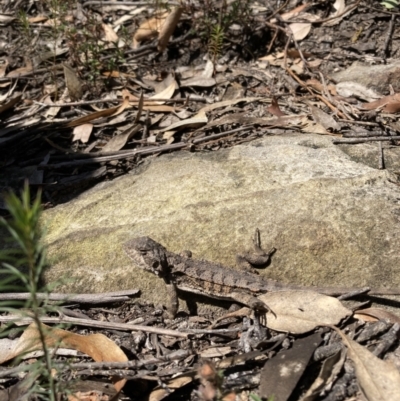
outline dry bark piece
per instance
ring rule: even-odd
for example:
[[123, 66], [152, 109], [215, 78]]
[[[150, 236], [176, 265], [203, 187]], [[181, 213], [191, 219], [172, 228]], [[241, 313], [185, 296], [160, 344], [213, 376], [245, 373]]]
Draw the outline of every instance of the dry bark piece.
[[315, 350], [322, 340], [320, 333], [315, 333], [305, 338], [299, 339], [294, 342], [291, 349], [279, 352], [274, 358], [268, 360], [265, 364], [261, 372], [260, 385], [260, 396], [264, 399], [268, 399], [273, 395], [275, 401], [285, 401], [289, 398], [301, 377], [309, 362]]

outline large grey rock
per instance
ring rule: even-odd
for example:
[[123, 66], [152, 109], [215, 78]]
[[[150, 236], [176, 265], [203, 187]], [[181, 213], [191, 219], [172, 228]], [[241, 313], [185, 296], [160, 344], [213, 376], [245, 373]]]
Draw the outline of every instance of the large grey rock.
[[255, 227], [260, 228], [264, 248], [277, 247], [270, 266], [260, 274], [287, 282], [308, 285], [331, 285], [391, 287], [400, 285], [399, 221], [400, 217], [400, 189], [388, 171], [380, 171], [354, 161], [331, 143], [331, 137], [302, 135], [282, 137], [268, 137], [229, 149], [208, 153], [196, 153], [180, 152], [148, 160], [133, 173], [111, 182], [104, 182], [71, 202], [46, 211], [44, 219], [47, 230], [46, 240], [52, 267], [46, 276], [51, 282], [65, 276], [68, 280], [62, 289], [71, 292], [98, 292], [140, 287], [144, 297], [158, 303], [164, 303], [166, 295], [162, 281], [148, 273], [138, 271], [123, 252], [121, 246], [124, 241], [135, 236], [147, 235], [160, 242], [173, 251], [191, 249], [195, 258], [204, 258], [234, 266], [235, 254], [249, 248]]
[[347, 81], [356, 82], [383, 94], [387, 94], [390, 84], [397, 93], [400, 89], [400, 62], [397, 60], [392, 60], [392, 62], [388, 64], [368, 65], [358, 62], [353, 63], [352, 65], [344, 70], [330, 74], [336, 82], [345, 82]]

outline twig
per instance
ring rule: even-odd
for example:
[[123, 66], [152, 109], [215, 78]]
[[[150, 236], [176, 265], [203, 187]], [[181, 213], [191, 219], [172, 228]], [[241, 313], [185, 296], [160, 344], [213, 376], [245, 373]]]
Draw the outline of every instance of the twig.
[[[54, 107], [60, 107], [81, 106], [100, 103], [115, 102], [122, 103], [122, 99], [109, 99], [105, 98], [107, 99], [102, 99], [86, 101], [65, 103], [57, 103], [49, 104], [36, 101], [33, 101], [33, 103], [47, 108]], [[203, 98], [198, 98], [192, 97], [188, 96], [190, 97], [169, 99], [165, 98], [156, 99], [146, 98], [143, 99], [144, 102], [154, 102], [154, 105], [157, 105], [160, 101], [168, 103], [184, 103], [188, 101], [194, 101], [204, 103], [207, 101]]]
[[213, 140], [221, 138], [237, 132], [239, 132], [247, 130], [251, 128], [250, 126], [246, 126], [242, 127], [230, 130], [220, 133], [207, 136], [201, 138], [195, 139], [191, 141], [194, 144], [198, 144], [209, 140]]
[[[58, 324], [66, 323], [74, 325], [106, 329], [128, 331], [141, 331], [174, 337], [187, 338], [192, 333], [147, 326], [112, 322], [103, 322], [87, 319], [77, 319], [64, 316], [59, 318], [47, 317], [43, 317], [39, 320], [43, 323]], [[0, 316], [0, 322], [12, 322], [18, 325], [28, 325], [32, 323], [34, 319], [27, 317], [22, 317], [16, 315], [12, 316]]]
[[[91, 369], [89, 370], [106, 369], [137, 369], [148, 365], [152, 365], [185, 358], [193, 354], [193, 352], [189, 350], [178, 350], [157, 358], [153, 358], [145, 360], [122, 362], [87, 362], [67, 364], [61, 364], [55, 363], [54, 367], [57, 371], [76, 370]], [[24, 365], [13, 368], [0, 370], [0, 378], [7, 377], [19, 376], [20, 373], [30, 369], [29, 365]], [[112, 373], [108, 372], [108, 376]]]
[[377, 136], [373, 137], [369, 137], [347, 138], [335, 139], [333, 140], [333, 144], [347, 143], [360, 143], [378, 141], [383, 141], [400, 140], [400, 136]]
[[374, 122], [357, 121], [355, 120], [339, 119], [336, 121], [341, 122], [343, 122], [351, 124], [355, 124], [367, 126], [379, 126], [379, 124]]
[[[44, 300], [55, 301], [63, 303], [96, 304], [100, 304], [118, 302], [126, 301], [130, 300], [132, 295], [138, 295], [140, 291], [137, 288], [132, 290], [125, 290], [113, 292], [94, 294], [69, 294], [53, 293], [47, 294], [41, 293], [37, 293], [37, 298], [40, 300]], [[9, 300], [25, 300], [30, 299], [31, 295], [30, 293], [0, 293], [0, 301]]]
[[384, 156], [382, 144], [382, 141], [379, 141], [378, 143], [379, 161], [378, 169], [384, 169]]
[[49, 169], [53, 169], [69, 167], [73, 167], [90, 164], [94, 164], [108, 162], [108, 161], [124, 159], [128, 158], [132, 158], [138, 155], [147, 155], [169, 151], [179, 150], [188, 146], [188, 143], [178, 142], [180, 143], [159, 146], [155, 146], [150, 149], [134, 149], [125, 153], [120, 153], [116, 155], [112, 156], [96, 157], [91, 158], [82, 160], [77, 160], [68, 162], [64, 162], [56, 164], [51, 164], [38, 166], [38, 169], [42, 170]]
[[386, 65], [386, 59], [388, 55], [388, 50], [389, 44], [393, 34], [394, 28], [395, 19], [395, 15], [393, 14], [391, 15], [391, 19], [390, 21], [387, 35], [383, 48], [382, 52], [382, 56]]

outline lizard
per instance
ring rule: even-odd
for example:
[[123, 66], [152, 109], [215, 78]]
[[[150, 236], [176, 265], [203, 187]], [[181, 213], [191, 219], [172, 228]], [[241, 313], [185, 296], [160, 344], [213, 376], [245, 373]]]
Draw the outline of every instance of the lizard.
[[[129, 240], [123, 246], [124, 250], [137, 267], [151, 272], [162, 278], [167, 286], [170, 296], [169, 304], [167, 310], [173, 318], [176, 314], [179, 308], [177, 290], [204, 295], [212, 298], [226, 300], [242, 304], [249, 307], [258, 313], [262, 313], [270, 311], [267, 305], [256, 297], [261, 294], [273, 291], [288, 291], [292, 290], [307, 291], [312, 291], [331, 296], [337, 296], [359, 291], [357, 288], [335, 287], [320, 287], [316, 286], [310, 287], [287, 284], [270, 279], [266, 279], [246, 270], [240, 271], [210, 261], [192, 259], [190, 252], [179, 254], [168, 251], [165, 247], [148, 237], [144, 236]], [[254, 242], [256, 257], [249, 253], [237, 257], [238, 264], [242, 266], [246, 263], [252, 266], [266, 265], [275, 249], [274, 247], [270, 252], [264, 252], [259, 244], [259, 231], [256, 229], [256, 238]], [[371, 289], [367, 287], [360, 292], [372, 295], [400, 295], [400, 289]]]

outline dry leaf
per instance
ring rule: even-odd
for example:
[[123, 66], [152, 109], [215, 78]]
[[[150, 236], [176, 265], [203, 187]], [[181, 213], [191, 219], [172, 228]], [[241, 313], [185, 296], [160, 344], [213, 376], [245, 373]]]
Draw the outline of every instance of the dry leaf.
[[140, 42], [153, 39], [157, 36], [160, 31], [162, 26], [168, 15], [168, 12], [165, 12], [148, 20], [142, 23], [135, 33], [133, 40], [133, 48], [137, 48]]
[[42, 22], [47, 21], [48, 17], [43, 15], [36, 15], [38, 16], [30, 17], [29, 16], [28, 20], [30, 24], [38, 23]]
[[[305, 3], [298, 6], [292, 10], [288, 12], [284, 13], [280, 16], [284, 21], [287, 21], [294, 17], [296, 17], [308, 8], [310, 5], [309, 3]], [[272, 23], [276, 23], [277, 21], [277, 19], [273, 18], [275, 19], [271, 20]]]
[[0, 113], [1, 113], [8, 110], [13, 107], [21, 100], [22, 96], [23, 95], [19, 94], [4, 104], [0, 106]]
[[58, 113], [60, 111], [61, 107], [57, 106], [52, 100], [50, 95], [48, 95], [43, 98], [41, 102], [49, 105], [54, 105], [54, 107], [48, 107], [46, 111], [44, 112], [44, 116], [51, 119], [55, 117]]
[[213, 78], [209, 78], [201, 76], [197, 76], [197, 77], [190, 78], [186, 80], [182, 80], [180, 83], [182, 88], [183, 87], [188, 87], [192, 86], [203, 87], [211, 87], [215, 85], [216, 85], [216, 80]]
[[82, 85], [80, 80], [75, 72], [69, 65], [65, 64], [63, 64], [64, 74], [66, 82], [66, 84], [71, 99], [75, 101], [80, 100], [83, 94]]
[[102, 27], [104, 31], [104, 35], [103, 40], [107, 42], [117, 43], [119, 39], [118, 35], [116, 33], [110, 25], [102, 23]]
[[395, 105], [400, 102], [400, 93], [395, 93], [395, 94], [383, 97], [378, 100], [363, 104], [363, 109], [368, 110], [374, 110], [380, 108], [384, 109], [393, 104]]
[[282, 112], [279, 107], [278, 103], [275, 97], [273, 97], [271, 101], [271, 104], [267, 109], [272, 115], [277, 116], [283, 116], [287, 114], [283, 112]]
[[176, 122], [161, 130], [161, 132], [167, 131], [171, 131], [188, 127], [193, 128], [197, 128], [201, 126], [202, 126], [208, 122], [208, 118], [206, 117], [205, 113], [200, 110], [194, 117], [180, 121]]
[[160, 31], [159, 36], [158, 44], [157, 48], [159, 52], [163, 52], [166, 48], [170, 38], [174, 31], [179, 21], [183, 11], [183, 7], [178, 6], [173, 9], [165, 20]]
[[140, 125], [136, 125], [130, 128], [129, 128], [122, 133], [114, 136], [110, 140], [103, 148], [102, 151], [117, 151], [123, 148], [129, 139], [142, 128], [141, 127]]
[[[175, 80], [173, 80], [169, 85], [169, 86], [162, 91], [156, 94], [149, 98], [149, 99], [153, 100], [160, 99], [171, 99], [174, 93], [177, 86], [177, 84]], [[162, 104], [165, 102], [160, 101], [156, 103], [158, 104]], [[143, 103], [146, 104], [146, 102]]]
[[123, 112], [129, 105], [129, 101], [126, 97], [123, 102], [120, 106], [118, 106], [103, 110], [95, 112], [85, 116], [76, 119], [66, 124], [65, 127], [76, 127], [74, 126], [85, 124], [92, 121], [102, 117], [107, 117], [117, 115]]
[[328, 129], [332, 129], [335, 131], [339, 131], [341, 127], [340, 126], [334, 119], [331, 115], [326, 113], [317, 107], [313, 106], [314, 105], [309, 104], [310, 111], [313, 118], [315, 122], [316, 123], [323, 127], [326, 131]]
[[[126, 362], [128, 359], [121, 349], [112, 341], [102, 334], [94, 334], [85, 336], [76, 334], [65, 330], [50, 327], [42, 324], [42, 328], [45, 334], [46, 339], [46, 343], [49, 347], [60, 346], [67, 348], [75, 349], [88, 355], [98, 362], [106, 361], [109, 362]], [[15, 340], [4, 339], [0, 340], [0, 364], [28, 352], [42, 349], [39, 332], [35, 323], [31, 323], [23, 333], [21, 337]], [[113, 380], [116, 390], [120, 391], [127, 380], [117, 378]]]
[[164, 380], [164, 384], [167, 388], [156, 387], [149, 396], [148, 401], [160, 401], [168, 396], [176, 390], [193, 381], [193, 377], [189, 375], [184, 375], [170, 380], [166, 382]]
[[282, 291], [270, 292], [257, 297], [270, 307], [274, 314], [268, 312], [267, 321], [267, 327], [274, 330], [288, 332], [295, 334], [300, 334], [305, 333], [314, 329], [322, 323], [334, 325], [338, 324], [341, 320], [353, 313], [343, 306], [340, 301], [335, 298], [311, 291], [294, 291]]
[[93, 129], [93, 124], [92, 124], [86, 123], [88, 124], [83, 124], [75, 127], [73, 131], [73, 137], [72, 142], [79, 140], [83, 143], [87, 143], [89, 139]]
[[311, 29], [312, 25], [311, 23], [291, 23], [293, 24], [289, 24], [289, 28], [290, 28], [293, 34], [293, 38], [297, 41], [300, 41], [306, 37], [309, 33]]
[[211, 358], [222, 357], [232, 352], [232, 348], [228, 346], [224, 346], [226, 347], [214, 347], [206, 349], [200, 352], [199, 355], [203, 358]]
[[[339, 24], [341, 21], [347, 14], [345, 11], [345, 0], [336, 0], [333, 6], [336, 10], [333, 14], [329, 16], [330, 20], [323, 23], [322, 26], [333, 26]], [[352, 5], [348, 8], [352, 9]]]
[[[320, 93], [324, 93], [325, 88], [324, 87], [317, 79], [313, 78], [308, 80], [305, 83], [315, 89], [319, 91]], [[330, 94], [335, 96], [337, 95], [336, 86], [331, 84], [330, 84], [326, 86], [326, 88]]]
[[33, 66], [31, 61], [30, 60], [26, 58], [25, 61], [25, 66], [20, 68], [18, 68], [12, 71], [7, 74], [7, 77], [16, 78], [14, 77], [22, 76], [25, 74], [29, 73], [33, 70]]
[[349, 338], [339, 330], [337, 330], [340, 334], [348, 349], [348, 356], [354, 363], [357, 379], [360, 389], [365, 397], [369, 401], [386, 401], [399, 399], [400, 385], [400, 373], [393, 363], [384, 361], [377, 357], [366, 348]]
[[366, 321], [388, 320], [392, 323], [399, 323], [400, 325], [400, 317], [388, 311], [378, 308], [365, 308], [367, 309], [358, 310], [355, 312], [354, 317]]

